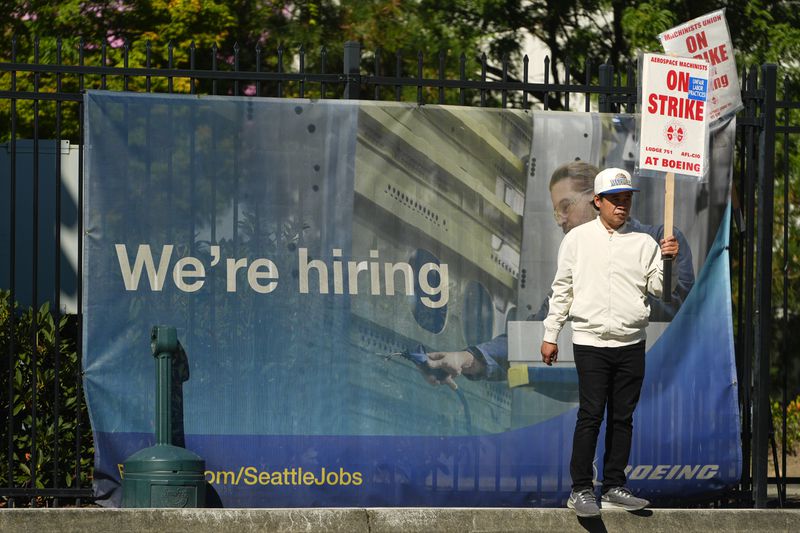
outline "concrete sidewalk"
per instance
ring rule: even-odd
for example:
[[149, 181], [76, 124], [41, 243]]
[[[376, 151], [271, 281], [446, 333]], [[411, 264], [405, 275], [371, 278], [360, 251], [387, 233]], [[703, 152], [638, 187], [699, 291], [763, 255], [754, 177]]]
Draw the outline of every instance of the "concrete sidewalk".
[[720, 510], [658, 509], [632, 513], [617, 510], [604, 512], [601, 519], [578, 519], [568, 509], [473, 509], [439, 508], [253, 509], [130, 509], [70, 508], [66, 509], [0, 509], [0, 530], [4, 533], [58, 532], [163, 533], [216, 533], [222, 531], [247, 532], [367, 532], [371, 533], [394, 532], [570, 532], [574, 531], [680, 533], [720, 531], [727, 532], [800, 532], [800, 510], [758, 510], [746, 509]]

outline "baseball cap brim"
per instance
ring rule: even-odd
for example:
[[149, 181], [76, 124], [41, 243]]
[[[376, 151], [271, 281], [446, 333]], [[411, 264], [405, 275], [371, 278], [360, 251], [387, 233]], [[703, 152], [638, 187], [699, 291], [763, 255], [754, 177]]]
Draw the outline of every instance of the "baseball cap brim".
[[597, 193], [600, 195], [617, 193], [618, 192], [623, 192], [627, 191], [634, 192], [639, 192], [640, 190], [641, 189], [630, 187], [619, 187], [617, 188], [612, 188], [604, 191], [600, 193]]

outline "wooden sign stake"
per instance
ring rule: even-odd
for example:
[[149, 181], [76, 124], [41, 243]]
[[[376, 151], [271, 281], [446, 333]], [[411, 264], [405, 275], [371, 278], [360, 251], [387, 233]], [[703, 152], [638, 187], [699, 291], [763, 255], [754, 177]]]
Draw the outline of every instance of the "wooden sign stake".
[[[665, 188], [664, 211], [664, 229], [663, 238], [667, 238], [673, 235], [674, 188], [675, 177], [673, 172], [666, 173]], [[663, 264], [663, 293], [662, 298], [665, 303], [671, 302], [672, 282], [672, 263], [674, 258], [671, 256], [662, 256]]]

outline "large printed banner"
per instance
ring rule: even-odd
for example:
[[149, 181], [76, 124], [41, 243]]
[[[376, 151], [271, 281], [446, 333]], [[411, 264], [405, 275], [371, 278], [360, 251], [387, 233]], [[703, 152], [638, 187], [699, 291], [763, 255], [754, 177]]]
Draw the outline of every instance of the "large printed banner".
[[[542, 320], [561, 236], [596, 215], [587, 207], [595, 166], [634, 167], [635, 119], [631, 116], [374, 103], [87, 92], [86, 97], [83, 284], [85, 386], [96, 445], [95, 492], [101, 503], [119, 505], [122, 464], [129, 455], [154, 443], [155, 365], [149, 346], [150, 328], [157, 324], [175, 325], [188, 357], [175, 372], [173, 440], [204, 457], [211, 504], [229, 507], [385, 506], [560, 506], [570, 493], [569, 461], [577, 404], [577, 374], [568, 361], [547, 369], [510, 359], [506, 331], [517, 320]], [[737, 482], [741, 469], [736, 377], [732, 344], [727, 245], [731, 160], [734, 124], [712, 135], [709, 180], [677, 182], [675, 224], [683, 240], [675, 295], [669, 307], [653, 299], [645, 384], [636, 414], [633, 449], [627, 471], [631, 487], [654, 500], [714, 495]], [[457, 378], [458, 389], [431, 385], [409, 355], [469, 349], [482, 351], [490, 364], [482, 374]], [[658, 237], [664, 183], [650, 177], [639, 181], [630, 226]], [[530, 365], [530, 380], [520, 387], [508, 382], [509, 365]], [[602, 443], [596, 469], [602, 472]]]

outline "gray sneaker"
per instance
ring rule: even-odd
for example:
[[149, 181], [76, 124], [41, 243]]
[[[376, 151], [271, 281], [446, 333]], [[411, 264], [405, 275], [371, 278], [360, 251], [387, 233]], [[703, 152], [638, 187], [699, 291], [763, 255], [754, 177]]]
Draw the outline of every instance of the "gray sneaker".
[[601, 506], [605, 509], [623, 509], [627, 511], [638, 511], [646, 508], [650, 503], [648, 500], [636, 497], [626, 487], [615, 487], [608, 490], [601, 498]]
[[600, 516], [600, 510], [598, 506], [594, 492], [592, 489], [585, 489], [578, 491], [572, 491], [567, 502], [567, 507], [574, 510], [578, 517], [587, 518]]

